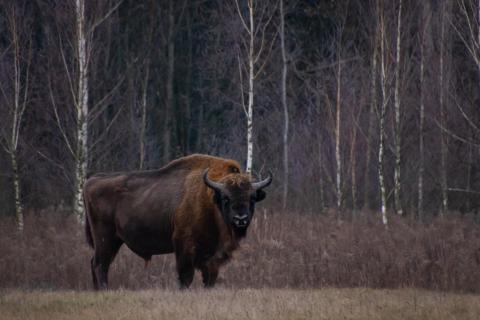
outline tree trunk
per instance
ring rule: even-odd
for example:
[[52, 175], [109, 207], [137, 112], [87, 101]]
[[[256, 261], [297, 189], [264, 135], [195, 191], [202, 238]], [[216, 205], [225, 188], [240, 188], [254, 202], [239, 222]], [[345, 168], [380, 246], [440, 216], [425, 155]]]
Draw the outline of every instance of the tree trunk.
[[145, 73], [143, 84], [142, 98], [141, 102], [140, 111], [141, 121], [140, 125], [139, 144], [139, 170], [142, 170], [144, 168], [145, 158], [145, 141], [147, 121], [147, 100], [148, 86], [150, 66], [150, 60], [149, 55], [146, 60], [145, 67], [146, 68]]
[[253, 160], [253, 113], [254, 91], [254, 58], [254, 40], [255, 34], [254, 21], [253, 0], [249, 0], [248, 3], [249, 11], [250, 29], [249, 36], [250, 34], [249, 55], [248, 59], [249, 81], [248, 100], [247, 123], [247, 153], [246, 172], [250, 174], [252, 170]]
[[353, 121], [353, 125], [351, 129], [352, 131], [352, 136], [350, 148], [350, 171], [351, 181], [352, 203], [352, 208], [354, 215], [357, 210], [357, 182], [356, 167], [357, 157], [356, 159], [357, 151], [356, 147], [357, 135], [357, 124], [359, 119], [360, 113], [356, 116], [352, 114]]
[[341, 172], [342, 168], [340, 148], [341, 139], [340, 134], [341, 136], [341, 74], [342, 70], [340, 58], [340, 54], [339, 56], [337, 67], [337, 81], [336, 104], [336, 115], [335, 138], [335, 149], [336, 171], [336, 189], [337, 209], [340, 210], [342, 203], [343, 197], [342, 193]]
[[418, 217], [423, 219], [424, 211], [424, 182], [425, 160], [425, 94], [425, 59], [426, 51], [425, 53], [426, 39], [427, 35], [430, 35], [430, 27], [431, 9], [427, 0], [423, 5], [422, 24], [422, 30], [420, 48], [420, 114], [419, 143], [419, 163], [418, 190]]
[[171, 131], [173, 131], [171, 120], [173, 116], [174, 92], [174, 77], [175, 65], [174, 54], [175, 50], [174, 35], [175, 22], [173, 8], [173, 0], [169, 0], [169, 11], [168, 16], [169, 22], [167, 50], [168, 54], [167, 58], [168, 60], [167, 68], [166, 91], [166, 103], [164, 117], [164, 123], [163, 156], [163, 164], [167, 163], [170, 159], [171, 143]]
[[364, 174], [364, 201], [363, 208], [370, 208], [370, 178], [369, 176], [371, 159], [372, 147], [372, 137], [374, 118], [377, 107], [377, 64], [378, 22], [375, 29], [375, 30], [372, 60], [370, 84], [371, 92], [371, 101], [369, 111], [367, 134], [367, 143], [366, 162]]
[[13, 175], [12, 177], [13, 181], [14, 192], [15, 212], [16, 221], [17, 225], [17, 229], [19, 232], [23, 232], [24, 226], [24, 214], [23, 205], [21, 199], [21, 192], [20, 181], [18, 171], [18, 166], [16, 150], [10, 153], [10, 157]]
[[424, 191], [423, 187], [424, 167], [424, 124], [425, 120], [424, 111], [424, 98], [425, 94], [424, 79], [424, 61], [425, 57], [424, 46], [424, 35], [423, 33], [421, 45], [420, 70], [420, 122], [419, 135], [420, 133], [419, 142], [419, 166], [418, 189], [418, 217], [421, 218], [423, 217], [423, 205]]
[[[385, 60], [385, 26], [383, 6], [378, 4], [377, 7], [378, 14], [380, 15], [380, 50], [381, 60], [381, 85], [382, 99], [379, 123], [379, 140], [378, 163], [378, 170], [381, 199], [381, 211], [382, 221], [385, 226], [388, 222], [386, 211], [386, 194], [384, 174], [384, 154], [385, 120], [387, 101], [387, 82]], [[383, 4], [383, 0], [377, 0], [380, 2]]]
[[287, 62], [285, 48], [285, 33], [284, 10], [284, 0], [280, 0], [280, 37], [282, 57], [282, 79], [281, 84], [282, 102], [284, 117], [283, 147], [283, 161], [284, 173], [283, 194], [282, 201], [283, 205], [283, 209], [285, 209], [287, 205], [288, 187], [289, 170], [288, 161], [288, 140], [289, 120], [289, 116], [287, 104], [286, 86], [287, 74]]
[[399, 6], [397, 20], [396, 54], [395, 69], [395, 90], [394, 94], [395, 100], [395, 155], [394, 178], [394, 188], [395, 208], [397, 215], [403, 215], [403, 210], [401, 200], [401, 117], [400, 84], [400, 68], [401, 46], [401, 22], [402, 4], [402, 0], [399, 0]]
[[78, 71], [78, 82], [76, 102], [76, 109], [77, 113], [76, 117], [77, 123], [76, 137], [77, 137], [75, 160], [75, 175], [74, 198], [74, 202], [73, 206], [75, 215], [80, 223], [84, 223], [84, 207], [82, 193], [87, 171], [88, 153], [88, 146], [87, 142], [88, 132], [88, 72], [87, 43], [85, 31], [85, 4], [84, 0], [76, 0], [76, 24]]
[[193, 57], [192, 30], [190, 10], [187, 13], [186, 23], [187, 21], [188, 47], [188, 51], [187, 55], [188, 59], [188, 66], [186, 78], [186, 85], [185, 102], [185, 114], [184, 116], [187, 121], [184, 129], [185, 133], [184, 136], [184, 154], [189, 154], [192, 150], [190, 140], [191, 140], [192, 122], [192, 110], [191, 106], [192, 86], [192, 79]]
[[441, 214], [444, 214], [448, 209], [448, 193], [447, 189], [448, 185], [447, 176], [447, 170], [446, 166], [447, 160], [447, 138], [444, 132], [445, 124], [445, 112], [444, 93], [445, 89], [444, 86], [445, 70], [444, 63], [445, 55], [444, 48], [446, 20], [446, 5], [445, 1], [442, 5], [441, 27], [440, 46], [440, 61], [439, 80], [440, 90], [439, 94], [440, 116], [440, 141], [441, 163], [440, 173], [441, 177], [441, 183], [442, 207]]
[[23, 103], [21, 101], [21, 89], [22, 91], [20, 56], [20, 41], [16, 23], [18, 18], [14, 8], [11, 17], [11, 29], [12, 43], [14, 51], [13, 57], [14, 69], [14, 100], [12, 126], [10, 140], [6, 151], [10, 154], [11, 165], [12, 169], [12, 180], [14, 193], [15, 213], [18, 232], [23, 232], [24, 226], [24, 222], [23, 205], [21, 199], [21, 188], [18, 170], [18, 143], [20, 135], [20, 129], [22, 117], [26, 107], [26, 103], [25, 99], [28, 92], [28, 75], [30, 63], [30, 59], [28, 59], [27, 73]]

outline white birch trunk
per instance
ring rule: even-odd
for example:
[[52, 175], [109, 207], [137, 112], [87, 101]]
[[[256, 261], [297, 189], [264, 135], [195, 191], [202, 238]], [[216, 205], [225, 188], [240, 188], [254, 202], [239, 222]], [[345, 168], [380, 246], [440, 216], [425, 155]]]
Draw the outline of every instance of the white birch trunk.
[[[5, 119], [1, 119], [4, 121], [0, 125], [8, 126], [7, 122], [9, 121], [11, 125], [10, 130], [1, 130], [5, 135], [0, 137], [0, 144], [9, 155], [12, 174], [12, 183], [14, 198], [16, 224], [18, 232], [23, 232], [24, 226], [24, 209], [22, 201], [22, 194], [18, 160], [18, 143], [20, 138], [22, 118], [27, 105], [28, 92], [29, 88], [29, 74], [31, 59], [31, 48], [30, 43], [27, 44], [29, 49], [27, 55], [23, 55], [21, 51], [22, 39], [20, 39], [20, 34], [17, 28], [17, 23], [21, 20], [17, 14], [16, 10], [16, 6], [12, 6], [12, 11], [7, 13], [6, 19], [8, 23], [8, 28], [11, 38], [10, 48], [13, 48], [12, 56], [13, 60], [13, 93], [11, 111], [11, 118]], [[24, 74], [22, 72], [22, 63], [25, 63]], [[5, 95], [4, 97], [8, 102], [9, 98]], [[5, 94], [3, 88], [0, 89]]]
[[[425, 117], [425, 50], [425, 44], [427, 33], [429, 29], [431, 9], [428, 2], [423, 3], [422, 26], [422, 31], [420, 47], [420, 109], [419, 148], [419, 163], [418, 190], [418, 217], [423, 218], [424, 187], [425, 155], [425, 139], [424, 135]], [[429, 30], [427, 35], [431, 34]]]
[[282, 57], [282, 78], [281, 85], [282, 101], [284, 116], [283, 148], [284, 183], [283, 184], [283, 198], [282, 196], [283, 209], [285, 209], [287, 205], [288, 187], [289, 170], [288, 163], [288, 143], [289, 121], [289, 115], [288, 111], [286, 90], [287, 68], [287, 62], [285, 48], [285, 34], [284, 11], [284, 0], [280, 0], [280, 37]]
[[77, 129], [76, 154], [74, 200], [73, 208], [78, 221], [84, 224], [85, 213], [82, 195], [83, 186], [86, 177], [88, 158], [88, 146], [87, 142], [88, 132], [88, 69], [87, 44], [85, 28], [85, 4], [84, 0], [75, 0], [76, 20], [76, 24], [78, 72], [78, 82], [76, 102]]
[[151, 59], [147, 58], [145, 76], [143, 84], [143, 88], [141, 104], [140, 108], [141, 118], [140, 128], [139, 143], [139, 168], [141, 171], [144, 167], [145, 159], [145, 140], [147, 120], [147, 99], [148, 83], [150, 67], [150, 60]]
[[318, 147], [319, 153], [318, 158], [319, 178], [319, 199], [321, 212], [323, 212], [325, 205], [324, 186], [324, 182], [322, 178], [323, 168], [324, 164], [323, 163], [323, 159], [322, 144], [321, 139], [318, 139]]
[[[22, 104], [20, 99], [22, 83], [21, 82], [21, 72], [19, 46], [20, 45], [16, 27], [16, 17], [14, 11], [11, 23], [14, 52], [14, 101], [13, 116], [11, 138], [9, 142], [9, 150], [13, 176], [12, 176], [14, 192], [15, 210], [17, 229], [19, 232], [23, 232], [24, 226], [24, 218], [23, 205], [21, 199], [21, 189], [18, 171], [18, 163], [17, 159], [18, 149], [18, 142], [20, 134], [20, 127], [22, 118], [26, 105], [25, 99]], [[27, 81], [25, 90], [28, 88], [28, 76]], [[25, 98], [27, 92], [25, 91]]]
[[[355, 150], [356, 145], [357, 135], [357, 126], [354, 124], [352, 128], [352, 137], [350, 153], [350, 157], [351, 177], [351, 183], [352, 201], [352, 205], [353, 213], [356, 213], [357, 205], [357, 186], [356, 165], [356, 148]], [[354, 120], [357, 121], [358, 119]]]
[[253, 113], [254, 91], [254, 76], [255, 78], [254, 67], [255, 60], [254, 53], [254, 39], [255, 35], [254, 28], [254, 21], [253, 0], [248, 0], [249, 14], [249, 18], [250, 24], [249, 28], [250, 42], [249, 47], [248, 66], [249, 80], [248, 99], [247, 122], [247, 153], [246, 172], [250, 174], [252, 170], [253, 160]]
[[401, 202], [401, 117], [400, 84], [400, 67], [401, 45], [401, 22], [402, 4], [402, 0], [399, 0], [399, 6], [397, 20], [396, 54], [395, 69], [395, 90], [394, 94], [395, 102], [395, 155], [394, 178], [394, 188], [395, 208], [397, 215], [403, 215], [403, 210]]
[[445, 22], [446, 18], [445, 9], [446, 4], [444, 2], [442, 5], [442, 19], [441, 26], [440, 49], [440, 61], [439, 80], [440, 90], [439, 94], [440, 116], [440, 121], [441, 127], [440, 131], [440, 135], [441, 169], [440, 167], [441, 183], [442, 207], [441, 214], [444, 214], [448, 209], [447, 178], [446, 165], [447, 159], [446, 137], [443, 128], [445, 128], [445, 117], [444, 94], [444, 51], [445, 29]]
[[18, 232], [23, 232], [24, 226], [24, 212], [23, 205], [21, 199], [21, 191], [20, 180], [18, 172], [17, 151], [10, 152], [10, 157], [13, 175], [14, 198], [15, 206], [15, 213], [17, 228]]
[[[468, 160], [467, 175], [466, 190], [472, 190], [472, 167], [474, 166], [473, 151], [474, 147], [470, 143], [468, 146], [469, 151], [468, 152]], [[466, 210], [466, 212], [470, 212], [471, 208], [471, 194], [467, 194], [465, 206]], [[472, 139], [474, 134], [474, 133], [472, 131], [471, 136]]]
[[370, 81], [371, 81], [370, 87], [371, 89], [370, 96], [371, 94], [371, 100], [368, 120], [367, 139], [366, 165], [364, 175], [364, 179], [365, 183], [364, 188], [364, 208], [370, 208], [370, 203], [369, 199], [370, 183], [369, 174], [370, 170], [372, 138], [372, 132], [373, 122], [375, 114], [377, 107], [377, 54], [378, 32], [378, 21], [375, 30], [374, 41], [372, 58], [371, 77]]
[[424, 124], [425, 120], [424, 111], [424, 74], [424, 61], [425, 57], [424, 48], [424, 42], [425, 30], [422, 39], [421, 47], [420, 68], [420, 88], [421, 92], [420, 99], [420, 126], [419, 130], [420, 134], [419, 141], [419, 156], [420, 156], [418, 184], [418, 214], [419, 218], [423, 218], [423, 201], [424, 191], [423, 187], [424, 167]]
[[386, 211], [386, 195], [384, 173], [384, 152], [385, 122], [385, 118], [387, 102], [387, 84], [385, 60], [385, 24], [384, 20], [383, 5], [376, 8], [379, 12], [380, 18], [380, 44], [381, 52], [380, 50], [381, 60], [381, 84], [382, 100], [380, 113], [379, 126], [379, 141], [378, 164], [378, 169], [379, 181], [381, 197], [381, 211], [382, 221], [384, 225], [388, 225], [388, 221]]
[[342, 204], [342, 192], [341, 173], [342, 167], [340, 150], [341, 136], [340, 138], [341, 132], [341, 71], [342, 71], [340, 58], [338, 59], [337, 72], [337, 81], [336, 104], [336, 115], [335, 138], [335, 149], [336, 171], [336, 191], [337, 205], [337, 209], [340, 209]]

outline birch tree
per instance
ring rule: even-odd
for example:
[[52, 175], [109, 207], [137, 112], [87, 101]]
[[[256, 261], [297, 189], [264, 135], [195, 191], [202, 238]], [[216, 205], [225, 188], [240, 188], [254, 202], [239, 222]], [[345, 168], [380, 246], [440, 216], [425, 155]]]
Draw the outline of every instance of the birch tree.
[[284, 0], [280, 0], [280, 38], [282, 58], [282, 77], [281, 84], [282, 102], [284, 118], [283, 146], [283, 164], [284, 170], [283, 193], [282, 201], [284, 210], [286, 208], [288, 193], [288, 177], [289, 173], [288, 156], [288, 144], [289, 122], [289, 116], [287, 102], [286, 84], [287, 80], [287, 71], [288, 73], [287, 62], [285, 44], [285, 21], [284, 4]]
[[377, 110], [377, 77], [378, 69], [377, 65], [378, 53], [378, 37], [379, 30], [378, 16], [375, 16], [374, 29], [374, 33], [372, 45], [371, 67], [370, 82], [370, 104], [368, 120], [367, 127], [367, 147], [365, 167], [364, 178], [365, 183], [364, 190], [364, 208], [370, 208], [370, 203], [369, 196], [370, 186], [369, 171], [371, 162], [372, 144], [373, 127], [375, 118], [374, 117]]
[[[246, 172], [251, 174], [253, 163], [253, 122], [254, 100], [254, 86], [255, 80], [261, 72], [265, 66], [272, 49], [275, 39], [267, 40], [267, 30], [274, 16], [275, 8], [268, 13], [268, 4], [253, 0], [246, 0], [247, 10], [246, 17], [242, 12], [239, 0], [234, 0], [237, 12], [244, 30], [247, 34], [242, 45], [246, 50], [246, 62], [242, 63], [242, 59], [239, 52], [238, 57], [240, 79], [242, 103], [243, 108], [247, 121], [247, 145]], [[245, 68], [248, 80], [247, 91], [247, 102], [245, 106], [243, 74]], [[264, 6], [259, 9], [262, 4]], [[257, 45], [257, 41], [261, 42]]]
[[[60, 44], [60, 52], [71, 93], [72, 105], [75, 121], [75, 129], [73, 134], [69, 134], [67, 129], [62, 124], [61, 117], [55, 99], [53, 90], [49, 80], [49, 92], [54, 111], [56, 121], [67, 148], [74, 161], [73, 202], [72, 207], [75, 215], [79, 223], [84, 223], [85, 213], [83, 201], [83, 186], [86, 178], [89, 156], [89, 146], [94, 145], [104, 136], [104, 134], [92, 143], [88, 141], [90, 113], [95, 109], [96, 114], [101, 113], [105, 108], [98, 104], [91, 110], [89, 108], [89, 92], [90, 88], [89, 75], [89, 67], [91, 62], [92, 42], [93, 34], [96, 28], [110, 16], [118, 7], [121, 3], [121, 0], [111, 7], [107, 13], [95, 19], [92, 23], [88, 23], [85, 11], [86, 0], [75, 0], [73, 8], [74, 12], [75, 22], [74, 34], [72, 43], [74, 48], [73, 59], [66, 56], [66, 51], [62, 41]], [[117, 117], [119, 110], [109, 125], [104, 129], [105, 133]], [[73, 66], [69, 64], [70, 59], [74, 61]], [[99, 101], [105, 103], [106, 96]], [[72, 141], [70, 136], [74, 136]], [[111, 92], [106, 95], [111, 95]]]
[[165, 111], [163, 115], [164, 119], [163, 160], [164, 164], [170, 160], [171, 136], [172, 125], [171, 120], [173, 116], [174, 94], [174, 89], [175, 53], [175, 40], [174, 42], [175, 29], [174, 0], [169, 0], [168, 5], [168, 25], [167, 48], [167, 68], [166, 91], [166, 100]]
[[[336, 79], [335, 118], [335, 165], [335, 176], [336, 198], [336, 203], [337, 209], [341, 209], [343, 198], [342, 168], [341, 145], [343, 142], [341, 138], [342, 132], [342, 76], [343, 67], [342, 54], [342, 49], [343, 33], [347, 15], [346, 10], [342, 15], [341, 21], [338, 27], [337, 34], [336, 48], [337, 54], [337, 61], [335, 75]], [[347, 2], [345, 8], [348, 8], [349, 2]]]
[[447, 168], [447, 143], [448, 145], [447, 137], [443, 129], [446, 127], [445, 100], [444, 91], [445, 93], [445, 71], [446, 47], [445, 43], [447, 36], [446, 34], [448, 25], [447, 21], [448, 1], [444, 1], [441, 5], [440, 43], [439, 42], [440, 49], [439, 84], [440, 90], [439, 94], [440, 120], [440, 128], [441, 126], [440, 138], [441, 168], [440, 166], [442, 205], [441, 214], [445, 213], [448, 209], [448, 191]]
[[76, 28], [76, 53], [78, 73], [77, 78], [77, 87], [76, 96], [74, 100], [74, 104], [77, 116], [75, 159], [75, 173], [74, 202], [73, 209], [78, 221], [84, 223], [84, 208], [82, 195], [83, 185], [86, 178], [88, 159], [88, 103], [89, 93], [88, 70], [89, 54], [87, 46], [87, 40], [85, 12], [85, 0], [75, 0], [75, 6]]
[[419, 163], [418, 186], [418, 214], [419, 218], [423, 218], [424, 196], [424, 183], [425, 161], [425, 133], [424, 135], [425, 127], [425, 95], [426, 91], [425, 80], [425, 73], [426, 39], [427, 35], [430, 35], [431, 10], [429, 2], [425, 1], [422, 7], [421, 23], [420, 46], [420, 96], [419, 119]]
[[[336, 90], [336, 100], [335, 123], [335, 151], [336, 173], [336, 199], [337, 209], [341, 208], [343, 196], [342, 195], [342, 177], [341, 173], [342, 169], [342, 162], [340, 150], [341, 138], [341, 83], [342, 69], [342, 65], [340, 61], [340, 54], [337, 56], [339, 57], [336, 70], [336, 77], [337, 81]], [[340, 48], [338, 48], [338, 49], [340, 53]]]
[[401, 43], [402, 0], [399, 0], [399, 6], [397, 16], [396, 50], [395, 61], [395, 87], [394, 96], [395, 104], [394, 102], [395, 116], [395, 155], [394, 178], [394, 186], [395, 208], [397, 214], [403, 215], [403, 211], [401, 201], [401, 136], [402, 138], [401, 129], [401, 118], [400, 83], [401, 76], [400, 71]]
[[389, 96], [387, 90], [387, 81], [386, 52], [385, 48], [387, 40], [385, 36], [385, 29], [384, 4], [383, 0], [377, 0], [377, 13], [379, 17], [380, 45], [380, 72], [381, 94], [381, 101], [379, 119], [379, 135], [378, 158], [378, 172], [380, 189], [381, 203], [381, 215], [383, 224], [387, 226], [388, 222], [386, 207], [386, 194], [384, 170], [385, 164], [384, 151], [385, 153], [385, 125], [386, 109], [388, 104]]
[[[140, 114], [139, 147], [139, 164], [138, 166], [139, 170], [143, 170], [145, 165], [146, 151], [146, 138], [147, 120], [148, 92], [150, 76], [151, 61], [152, 49], [152, 45], [154, 30], [154, 24], [155, 18], [153, 13], [151, 12], [148, 30], [145, 40], [147, 43], [147, 48], [144, 59], [143, 63], [144, 67], [144, 76], [142, 82], [141, 95], [141, 99], [139, 108]], [[152, 1], [152, 11], [154, 11], [155, 7]]]
[[19, 25], [26, 20], [24, 7], [14, 4], [5, 9], [9, 35], [9, 45], [5, 51], [0, 55], [0, 59], [9, 61], [1, 61], [2, 64], [13, 66], [12, 70], [8, 74], [8, 85], [0, 80], [0, 89], [3, 97], [2, 104], [7, 107], [7, 118], [2, 121], [0, 143], [9, 156], [12, 172], [12, 179], [15, 209], [15, 213], [17, 228], [19, 232], [23, 232], [24, 226], [24, 208], [22, 200], [22, 193], [20, 177], [18, 155], [23, 116], [29, 102], [30, 68], [32, 52], [31, 47], [32, 38], [29, 25]]

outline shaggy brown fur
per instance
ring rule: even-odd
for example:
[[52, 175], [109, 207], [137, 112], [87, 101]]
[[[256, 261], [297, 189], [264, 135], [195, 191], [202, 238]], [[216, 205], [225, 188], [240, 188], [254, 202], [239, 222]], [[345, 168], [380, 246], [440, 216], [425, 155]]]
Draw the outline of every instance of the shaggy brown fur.
[[[232, 251], [238, 247], [238, 241], [244, 234], [246, 228], [239, 230], [228, 223], [228, 219], [222, 211], [222, 203], [227, 197], [206, 186], [203, 180], [203, 172], [208, 168], [209, 180], [222, 182], [232, 200], [232, 207], [245, 208], [252, 199], [260, 201], [264, 198], [264, 193], [260, 190], [254, 193], [249, 176], [240, 172], [240, 166], [237, 161], [204, 155], [192, 155], [175, 160], [159, 170], [143, 171], [124, 173], [98, 174], [88, 179], [84, 189], [84, 198], [86, 209], [86, 228], [87, 240], [96, 250], [91, 262], [93, 282], [96, 289], [108, 287], [108, 269], [123, 242], [139, 256], [149, 262], [152, 255], [176, 252], [178, 278], [182, 287], [188, 287], [193, 280], [194, 268], [201, 269], [205, 286], [213, 286], [218, 274], [219, 266], [230, 258]], [[259, 191], [263, 196], [256, 197]], [[253, 203], [250, 208], [253, 214]]]

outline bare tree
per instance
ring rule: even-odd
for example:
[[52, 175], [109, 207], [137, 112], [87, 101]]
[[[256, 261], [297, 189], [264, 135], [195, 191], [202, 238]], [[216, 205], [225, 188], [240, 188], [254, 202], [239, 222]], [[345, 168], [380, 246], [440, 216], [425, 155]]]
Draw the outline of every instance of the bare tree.
[[396, 44], [395, 67], [395, 89], [394, 93], [395, 105], [395, 155], [394, 178], [394, 185], [395, 207], [396, 213], [403, 216], [403, 211], [401, 201], [401, 139], [402, 135], [401, 130], [401, 112], [400, 89], [400, 81], [401, 77], [400, 72], [401, 43], [402, 0], [399, 0], [399, 6], [397, 16], [397, 27]]
[[5, 51], [0, 54], [1, 59], [11, 59], [12, 72], [7, 74], [9, 85], [0, 80], [0, 89], [6, 106], [8, 110], [7, 119], [4, 119], [1, 131], [0, 142], [5, 151], [9, 154], [10, 162], [12, 170], [12, 177], [14, 196], [15, 210], [15, 214], [18, 231], [22, 232], [24, 227], [24, 207], [22, 201], [22, 194], [18, 160], [19, 140], [21, 135], [21, 131], [23, 116], [29, 102], [30, 68], [32, 57], [31, 40], [31, 31], [27, 21], [23, 26], [19, 24], [26, 21], [25, 12], [25, 6], [13, 4], [11, 6], [3, 8], [6, 14], [9, 36], [9, 45]]
[[368, 119], [367, 126], [367, 147], [365, 165], [364, 179], [365, 183], [364, 188], [364, 208], [370, 208], [370, 202], [369, 197], [370, 193], [370, 184], [369, 173], [371, 160], [372, 146], [372, 139], [374, 122], [375, 118], [374, 117], [378, 108], [377, 103], [377, 81], [378, 77], [377, 73], [378, 46], [378, 37], [379, 29], [378, 16], [375, 16], [374, 30], [374, 34], [372, 44], [371, 69], [370, 80], [370, 103]]
[[[445, 68], [446, 46], [445, 44], [447, 23], [446, 22], [448, 11], [448, 0], [441, 3], [441, 30], [439, 47], [440, 45], [440, 59], [439, 82], [440, 90], [439, 94], [440, 116], [440, 124], [441, 128], [445, 128], [446, 126], [445, 98], [444, 94], [445, 88]], [[448, 191], [447, 168], [447, 143], [448, 145], [447, 137], [443, 130], [441, 129], [440, 135], [441, 169], [440, 167], [441, 182], [442, 208], [441, 212], [444, 213], [448, 210]]]
[[424, 1], [422, 8], [421, 23], [420, 46], [420, 93], [419, 124], [419, 162], [418, 185], [418, 215], [421, 219], [425, 213], [423, 213], [424, 207], [424, 183], [425, 161], [425, 97], [426, 91], [425, 78], [425, 74], [426, 38], [430, 33], [431, 10], [429, 1]]
[[477, 68], [480, 74], [480, 0], [458, 0], [460, 11], [464, 19], [462, 22], [466, 24], [467, 32], [463, 32], [459, 26], [455, 22], [451, 22], [453, 27], [467, 49]]
[[164, 115], [164, 128], [163, 151], [163, 162], [166, 163], [170, 159], [171, 139], [171, 133], [172, 127], [171, 120], [173, 117], [174, 93], [174, 82], [175, 60], [175, 18], [173, 0], [169, 0], [168, 5], [168, 25], [167, 48], [167, 68], [166, 91], [166, 103]]
[[388, 104], [389, 96], [387, 90], [388, 83], [386, 65], [386, 52], [385, 48], [387, 40], [385, 34], [384, 0], [377, 0], [377, 13], [379, 17], [380, 45], [380, 69], [381, 95], [382, 99], [380, 107], [379, 124], [378, 168], [378, 172], [381, 198], [381, 215], [383, 224], [387, 225], [388, 221], [386, 211], [386, 194], [384, 170], [385, 166], [385, 160], [384, 156], [385, 148], [385, 125], [386, 109]]
[[[246, 65], [248, 80], [248, 101], [245, 107], [243, 88], [242, 64], [239, 54], [238, 59], [239, 64], [242, 104], [247, 120], [247, 149], [246, 172], [251, 174], [253, 162], [253, 121], [254, 99], [254, 84], [256, 79], [265, 66], [272, 49], [274, 43], [274, 39], [266, 40], [267, 30], [274, 16], [275, 8], [269, 12], [267, 11], [268, 4], [259, 2], [252, 0], [246, 0], [248, 9], [247, 17], [245, 18], [243, 14], [238, 0], [234, 0], [238, 15], [242, 25], [247, 34], [247, 40], [248, 44], [244, 44], [247, 50]], [[264, 6], [259, 10], [260, 5]], [[261, 41], [257, 46], [257, 42]]]
[[77, 80], [77, 87], [75, 103], [75, 108], [77, 112], [77, 121], [75, 157], [75, 173], [74, 202], [74, 212], [79, 222], [84, 223], [84, 208], [82, 195], [83, 185], [86, 178], [88, 159], [88, 101], [89, 95], [88, 66], [89, 56], [87, 45], [87, 33], [85, 29], [86, 18], [85, 13], [85, 0], [75, 0], [75, 6], [76, 28], [76, 54], [78, 71]]
[[[72, 57], [66, 57], [65, 48], [62, 41], [60, 41], [60, 51], [71, 94], [75, 123], [75, 132], [72, 134], [74, 138], [72, 142], [66, 128], [62, 125], [62, 121], [54, 95], [54, 91], [49, 80], [49, 95], [54, 109], [55, 119], [60, 130], [61, 134], [74, 161], [74, 183], [73, 210], [78, 222], [84, 223], [85, 213], [82, 194], [83, 187], [86, 177], [89, 158], [89, 151], [106, 135], [103, 134], [94, 141], [89, 141], [89, 123], [95, 114], [97, 116], [103, 112], [105, 108], [102, 104], [106, 104], [106, 98], [110, 96], [113, 92], [110, 92], [104, 97], [100, 99], [98, 104], [94, 105], [90, 110], [89, 105], [89, 93], [90, 89], [89, 74], [89, 67], [92, 60], [92, 40], [95, 29], [109, 17], [118, 7], [121, 3], [121, 0], [111, 7], [108, 12], [96, 19], [92, 23], [88, 23], [85, 11], [86, 0], [75, 0], [73, 9], [74, 11], [75, 23], [73, 44], [74, 50], [73, 56], [74, 66], [68, 64]], [[113, 122], [117, 117], [121, 109], [119, 109], [110, 124], [105, 128], [104, 133], [107, 132]]]
[[282, 201], [284, 210], [286, 208], [288, 193], [288, 176], [289, 172], [288, 157], [288, 150], [289, 116], [287, 102], [286, 86], [288, 69], [287, 66], [287, 62], [285, 44], [285, 21], [284, 4], [284, 0], [280, 0], [280, 37], [282, 57], [282, 79], [281, 84], [282, 102], [284, 117], [283, 147], [283, 161], [284, 173], [283, 190], [283, 194]]
[[142, 83], [141, 95], [141, 99], [139, 108], [140, 112], [139, 154], [139, 169], [142, 170], [145, 164], [146, 150], [146, 137], [147, 121], [148, 91], [150, 76], [151, 60], [152, 50], [151, 48], [153, 39], [154, 29], [154, 22], [155, 20], [152, 13], [151, 13], [149, 25], [147, 34], [145, 38], [147, 43], [147, 48], [144, 59], [143, 63], [144, 67], [144, 77]]
[[336, 89], [336, 96], [335, 127], [335, 150], [336, 172], [336, 190], [337, 208], [340, 209], [342, 204], [343, 195], [342, 194], [342, 174], [341, 176], [342, 168], [342, 162], [340, 150], [341, 138], [341, 84], [342, 68], [342, 64], [340, 60], [340, 48], [338, 48], [339, 52], [336, 73], [337, 84]]

